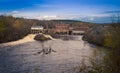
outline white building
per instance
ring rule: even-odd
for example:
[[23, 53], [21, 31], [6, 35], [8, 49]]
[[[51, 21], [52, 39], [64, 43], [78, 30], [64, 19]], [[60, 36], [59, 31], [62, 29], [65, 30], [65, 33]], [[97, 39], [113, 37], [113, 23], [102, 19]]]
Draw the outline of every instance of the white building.
[[31, 28], [31, 32], [32, 34], [36, 34], [43, 33], [44, 28], [42, 27], [44, 26], [32, 26]]
[[83, 34], [86, 32], [82, 30], [73, 30], [72, 32], [74, 35]]

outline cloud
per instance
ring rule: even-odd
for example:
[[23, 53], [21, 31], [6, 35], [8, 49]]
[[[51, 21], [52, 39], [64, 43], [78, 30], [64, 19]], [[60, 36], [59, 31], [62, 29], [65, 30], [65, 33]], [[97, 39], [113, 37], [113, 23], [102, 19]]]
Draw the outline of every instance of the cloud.
[[92, 20], [90, 21], [94, 20], [94, 17], [90, 17], [89, 20]]
[[12, 14], [18, 14], [20, 12], [16, 10], [15, 10], [10, 13]]
[[54, 18], [57, 18], [57, 16], [55, 15], [50, 16], [46, 15], [41, 18], [47, 19], [52, 18], [50, 19]]
[[120, 13], [120, 10], [115, 10], [117, 11], [108, 11], [102, 13]]
[[86, 15], [79, 15], [75, 14], [77, 15], [71, 14], [46, 14], [48, 13], [42, 14], [38, 12], [27, 12], [17, 11], [13, 11], [13, 16], [16, 17], [21, 17], [29, 19], [33, 19], [44, 20], [53, 20], [54, 19], [56, 20], [59, 19], [57, 20], [62, 19], [64, 20], [65, 19], [72, 20], [76, 20], [90, 22], [108, 22], [110, 20], [110, 16], [107, 14], [100, 14]]

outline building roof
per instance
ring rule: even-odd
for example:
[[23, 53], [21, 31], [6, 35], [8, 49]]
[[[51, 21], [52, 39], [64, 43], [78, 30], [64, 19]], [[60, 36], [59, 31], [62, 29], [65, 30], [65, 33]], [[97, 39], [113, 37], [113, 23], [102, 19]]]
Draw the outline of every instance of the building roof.
[[42, 31], [43, 27], [44, 26], [32, 26], [31, 29], [41, 29]]

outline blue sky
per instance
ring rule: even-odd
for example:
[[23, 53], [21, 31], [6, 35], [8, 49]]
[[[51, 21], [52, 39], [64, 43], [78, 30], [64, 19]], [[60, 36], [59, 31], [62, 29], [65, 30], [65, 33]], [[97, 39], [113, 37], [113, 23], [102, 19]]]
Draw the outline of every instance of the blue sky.
[[120, 12], [120, 0], [0, 0], [0, 14], [10, 14], [17, 17], [22, 17], [36, 19], [48, 19], [46, 20], [53, 19], [70, 19], [86, 21], [95, 22], [109, 22], [110, 20], [110, 16], [111, 14]]

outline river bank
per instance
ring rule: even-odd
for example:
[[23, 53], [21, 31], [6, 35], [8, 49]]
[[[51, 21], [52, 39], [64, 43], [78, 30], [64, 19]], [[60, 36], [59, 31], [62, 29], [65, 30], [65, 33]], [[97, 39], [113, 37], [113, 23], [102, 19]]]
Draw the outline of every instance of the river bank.
[[120, 72], [119, 68], [120, 70], [120, 56], [119, 58], [120, 50], [120, 45], [119, 47], [120, 43], [120, 34], [119, 36], [120, 32], [120, 24], [118, 23], [110, 25], [103, 26], [105, 25], [103, 25], [95, 26], [88, 31], [83, 38], [85, 40], [91, 43], [92, 43], [102, 46], [109, 48], [108, 52], [106, 54], [102, 63], [104, 66], [98, 65], [96, 66], [100, 67], [98, 71], [97, 69], [96, 72], [95, 72], [92, 70], [90, 70], [94, 72], [92, 73], [102, 72], [103, 73], [118, 73]]

